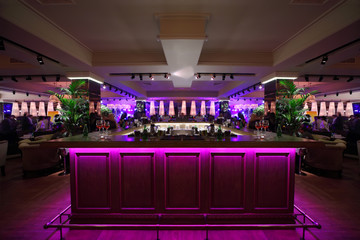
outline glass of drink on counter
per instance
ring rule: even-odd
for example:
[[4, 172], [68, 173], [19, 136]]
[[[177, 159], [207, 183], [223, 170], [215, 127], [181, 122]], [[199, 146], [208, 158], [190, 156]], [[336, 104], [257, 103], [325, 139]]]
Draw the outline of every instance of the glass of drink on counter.
[[96, 124], [97, 129], [98, 127], [99, 133], [100, 138], [103, 138], [104, 137], [101, 130], [104, 128], [104, 121], [102, 120], [98, 120], [97, 119]]
[[105, 134], [105, 136], [108, 136], [108, 130], [110, 127], [110, 122], [109, 121], [105, 121], [104, 123], [104, 127], [106, 131]]
[[255, 127], [257, 131], [258, 132], [256, 133], [258, 138], [260, 135], [259, 129], [261, 128], [261, 124], [260, 121], [256, 121], [255, 123]]
[[263, 130], [264, 128], [264, 134], [263, 132], [262, 138], [264, 138], [266, 134], [266, 132], [269, 126], [269, 121], [267, 120], [262, 120], [262, 123], [261, 123]]

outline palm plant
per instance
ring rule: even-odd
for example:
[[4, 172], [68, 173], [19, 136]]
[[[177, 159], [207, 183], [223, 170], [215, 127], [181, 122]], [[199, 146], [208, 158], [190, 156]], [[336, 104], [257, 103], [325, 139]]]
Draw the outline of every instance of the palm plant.
[[87, 99], [88, 91], [83, 88], [87, 81], [80, 80], [78, 81], [74, 81], [66, 88], [60, 88], [60, 94], [52, 91], [48, 92], [56, 96], [59, 100], [61, 104], [61, 110], [60, 108], [61, 118], [63, 124], [69, 135], [71, 135], [82, 129], [82, 126], [88, 122], [89, 112], [89, 104]]
[[277, 91], [278, 100], [276, 106], [276, 114], [278, 123], [282, 126], [285, 126], [285, 130], [291, 135], [296, 134], [305, 120], [305, 115], [304, 104], [308, 97], [317, 91], [308, 92], [310, 93], [305, 93], [306, 88], [298, 88], [293, 81], [289, 80], [282, 80], [278, 82], [282, 88]]

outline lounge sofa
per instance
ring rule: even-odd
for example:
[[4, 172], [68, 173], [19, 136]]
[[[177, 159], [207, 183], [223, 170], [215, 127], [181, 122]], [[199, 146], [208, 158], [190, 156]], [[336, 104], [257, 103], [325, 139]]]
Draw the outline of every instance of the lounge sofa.
[[319, 149], [318, 148], [312, 149], [308, 149], [305, 159], [306, 169], [317, 174], [322, 175], [333, 177], [340, 177], [342, 172], [343, 166], [343, 153], [346, 148], [346, 142], [340, 139], [330, 140], [330, 138], [325, 136], [319, 135], [313, 135], [316, 141], [320, 141], [325, 143], [325, 148]]
[[35, 140], [26, 139], [19, 142], [19, 149], [21, 150], [22, 154], [23, 170], [25, 178], [26, 177], [45, 175], [52, 173], [59, 170], [60, 164], [60, 159], [58, 154], [58, 150], [55, 148], [40, 148], [40, 143], [45, 141], [49, 141], [53, 135], [51, 134], [47, 135], [39, 136], [34, 139]]

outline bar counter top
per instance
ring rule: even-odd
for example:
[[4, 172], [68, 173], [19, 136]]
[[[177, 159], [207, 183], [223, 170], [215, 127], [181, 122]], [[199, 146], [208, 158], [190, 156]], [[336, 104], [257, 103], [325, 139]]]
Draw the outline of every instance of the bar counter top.
[[284, 134], [280, 137], [277, 137], [275, 133], [268, 132], [265, 139], [259, 139], [255, 136], [247, 132], [237, 131], [240, 135], [218, 139], [215, 137], [205, 137], [202, 139], [189, 137], [169, 139], [162, 139], [162, 137], [149, 137], [145, 139], [140, 137], [134, 137], [126, 135], [122, 135], [124, 132], [113, 132], [105, 139], [100, 139], [100, 138], [97, 132], [90, 133], [86, 138], [80, 135], [65, 138], [57, 139], [41, 143], [41, 147], [72, 148], [149, 148], [153, 147], [160, 148], [193, 148], [246, 148], [322, 148], [326, 145], [322, 142], [290, 136]]

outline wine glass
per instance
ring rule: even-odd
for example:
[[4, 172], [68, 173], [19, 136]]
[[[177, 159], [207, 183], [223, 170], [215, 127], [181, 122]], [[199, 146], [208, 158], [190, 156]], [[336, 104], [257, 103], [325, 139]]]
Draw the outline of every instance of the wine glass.
[[100, 139], [101, 138], [103, 137], [101, 131], [101, 130], [104, 126], [103, 120], [98, 120], [97, 119], [96, 124], [97, 129], [98, 127]]
[[259, 136], [259, 129], [261, 128], [261, 124], [260, 121], [256, 121], [255, 123], [255, 127], [257, 131], [257, 136]]
[[106, 131], [105, 134], [105, 136], [108, 136], [108, 130], [110, 127], [110, 121], [105, 121], [104, 123], [104, 127]]
[[262, 120], [262, 127], [263, 127], [265, 132], [264, 135], [266, 134], [266, 130], [268, 129], [269, 125], [269, 121], [267, 120]]

